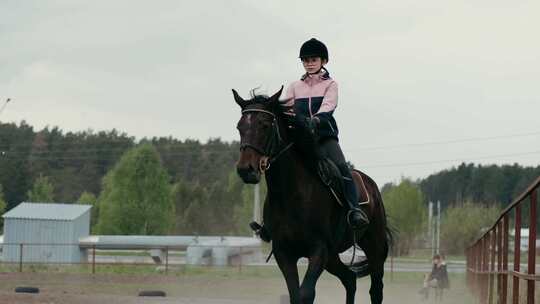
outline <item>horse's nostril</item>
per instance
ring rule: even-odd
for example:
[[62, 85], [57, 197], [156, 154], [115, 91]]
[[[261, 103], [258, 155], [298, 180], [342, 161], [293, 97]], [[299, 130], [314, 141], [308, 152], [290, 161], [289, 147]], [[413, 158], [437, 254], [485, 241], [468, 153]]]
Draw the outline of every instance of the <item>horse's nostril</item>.
[[246, 166], [248, 167], [237, 167], [237, 172], [244, 182], [252, 184], [260, 182], [259, 181], [259, 173], [250, 166]]

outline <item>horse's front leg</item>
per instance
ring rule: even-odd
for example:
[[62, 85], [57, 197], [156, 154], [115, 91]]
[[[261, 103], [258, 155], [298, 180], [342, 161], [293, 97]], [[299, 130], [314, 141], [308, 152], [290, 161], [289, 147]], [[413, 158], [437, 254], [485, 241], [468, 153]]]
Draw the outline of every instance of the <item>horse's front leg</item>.
[[339, 278], [346, 290], [346, 304], [354, 304], [355, 295], [356, 291], [356, 277], [355, 273], [348, 268], [340, 259], [338, 253], [330, 254], [325, 268], [327, 271]]
[[324, 268], [327, 263], [328, 257], [328, 252], [325, 246], [321, 245], [316, 248], [309, 258], [308, 268], [304, 277], [302, 284], [300, 288], [300, 298], [302, 304], [312, 304], [314, 301], [316, 292], [315, 291], [316, 284]]
[[290, 256], [285, 253], [278, 250], [274, 250], [274, 255], [278, 265], [286, 281], [287, 287], [289, 292], [290, 300], [290, 304], [301, 304], [299, 288], [299, 280], [297, 264], [298, 259]]

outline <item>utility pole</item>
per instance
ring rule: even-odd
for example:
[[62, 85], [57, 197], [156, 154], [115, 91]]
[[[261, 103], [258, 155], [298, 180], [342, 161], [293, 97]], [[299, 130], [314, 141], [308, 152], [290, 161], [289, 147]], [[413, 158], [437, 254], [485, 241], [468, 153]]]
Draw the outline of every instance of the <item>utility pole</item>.
[[441, 202], [439, 201], [437, 201], [438, 216], [437, 221], [437, 254], [441, 253], [440, 252], [440, 235], [441, 217]]
[[433, 202], [430, 201], [428, 205], [428, 236], [430, 240], [431, 244], [432, 257], [434, 254], [434, 250], [435, 252], [434, 245], [434, 238], [433, 219]]
[[254, 200], [253, 217], [253, 221], [260, 223], [260, 184], [256, 184], [254, 188]]

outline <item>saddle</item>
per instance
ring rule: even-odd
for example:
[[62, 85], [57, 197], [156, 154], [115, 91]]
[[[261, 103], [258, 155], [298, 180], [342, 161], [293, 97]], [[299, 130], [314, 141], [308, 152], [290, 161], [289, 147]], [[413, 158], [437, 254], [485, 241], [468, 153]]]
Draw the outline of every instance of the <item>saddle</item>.
[[[337, 203], [342, 207], [344, 207], [345, 200], [343, 178], [338, 168], [333, 161], [328, 158], [320, 158], [317, 164], [317, 168], [318, 174], [324, 185], [325, 185], [329, 188]], [[354, 272], [357, 278], [362, 278], [370, 274], [368, 259], [364, 258], [356, 261], [356, 256], [357, 244], [354, 244], [350, 250], [352, 250], [352, 258], [348, 266], [349, 269]], [[356, 170], [351, 170], [351, 174], [355, 182], [355, 184], [358, 194], [360, 207], [369, 205], [371, 201], [360, 171]], [[344, 226], [342, 224], [341, 227], [336, 230], [336, 235], [342, 235]]]
[[[320, 178], [324, 185], [327, 185], [335, 198], [337, 203], [344, 208], [345, 197], [344, 193], [343, 178], [338, 167], [337, 167], [333, 161], [328, 158], [324, 157], [318, 160], [317, 171]], [[352, 169], [351, 174], [354, 180], [358, 195], [360, 205], [368, 205], [371, 201], [360, 171]]]

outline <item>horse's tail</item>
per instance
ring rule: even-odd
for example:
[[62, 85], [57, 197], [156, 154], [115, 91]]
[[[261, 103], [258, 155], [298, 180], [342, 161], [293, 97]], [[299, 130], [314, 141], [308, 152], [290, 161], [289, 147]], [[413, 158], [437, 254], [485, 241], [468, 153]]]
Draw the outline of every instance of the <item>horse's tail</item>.
[[378, 197], [378, 201], [380, 202], [381, 217], [383, 220], [384, 232], [385, 236], [385, 240], [388, 247], [388, 251], [391, 252], [392, 249], [395, 242], [395, 236], [398, 232], [396, 228], [395, 227], [391, 227], [389, 223], [388, 224], [387, 216], [384, 204], [382, 197], [382, 195], [377, 186], [376, 191]]
[[380, 220], [380, 224], [379, 229], [382, 229], [381, 233], [384, 235], [384, 239], [387, 246], [388, 254], [392, 248], [395, 242], [395, 236], [398, 232], [397, 229], [390, 226], [387, 220], [387, 216], [383, 201], [382, 196], [376, 182], [367, 175], [360, 171], [356, 170], [366, 180], [368, 184], [371, 184], [372, 188], [372, 193], [375, 197], [375, 201], [378, 202], [376, 209], [378, 212], [377, 216]]

